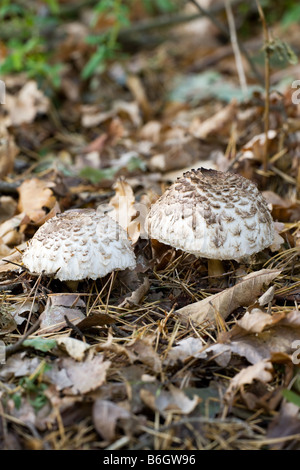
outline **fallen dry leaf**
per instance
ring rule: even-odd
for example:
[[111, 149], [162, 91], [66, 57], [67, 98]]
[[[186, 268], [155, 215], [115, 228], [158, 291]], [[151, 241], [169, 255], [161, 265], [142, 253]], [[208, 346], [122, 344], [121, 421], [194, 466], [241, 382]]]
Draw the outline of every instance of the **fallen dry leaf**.
[[0, 179], [5, 177], [13, 171], [14, 167], [14, 163], [16, 155], [20, 152], [15, 142], [13, 135], [10, 135], [3, 121], [0, 121]]
[[[109, 216], [118, 222], [121, 227], [129, 234], [129, 227], [132, 220], [137, 216], [137, 212], [134, 206], [135, 204], [135, 198], [134, 193], [130, 185], [124, 180], [120, 179], [114, 184], [115, 194], [110, 200], [109, 205], [113, 207], [113, 210], [109, 212]], [[139, 234], [137, 235], [131, 232], [131, 235], [138, 238]]]
[[55, 207], [55, 213], [51, 214], [54, 216], [59, 210], [56, 199], [51, 189], [52, 183], [40, 180], [36, 178], [32, 178], [23, 182], [18, 189], [19, 195], [19, 199], [18, 208], [19, 212], [26, 214], [34, 224], [38, 225], [44, 222], [47, 214], [49, 219], [49, 216], [48, 212]]
[[233, 287], [226, 289], [219, 293], [208, 297], [198, 302], [186, 306], [180, 309], [175, 312], [183, 322], [187, 322], [190, 320], [195, 323], [199, 324], [205, 321], [215, 322], [218, 315], [219, 315], [224, 319], [237, 308], [242, 306], [244, 307], [253, 303], [267, 285], [280, 274], [281, 270], [263, 269], [259, 271], [250, 273], [249, 275], [245, 276]]
[[101, 326], [108, 325], [112, 324], [116, 322], [116, 320], [108, 315], [109, 314], [93, 311], [91, 311], [87, 317], [80, 321], [77, 325], [78, 329], [82, 331], [86, 330], [95, 326]]
[[21, 244], [24, 240], [24, 236], [23, 231], [21, 227], [25, 220], [25, 214], [21, 213], [7, 220], [0, 225], [0, 236], [3, 243], [7, 245], [15, 246]]
[[[17, 204], [15, 200], [10, 196], [0, 196], [0, 223], [1, 223], [11, 218], [15, 215], [17, 207]], [[1, 169], [0, 171], [0, 179], [1, 177]]]
[[85, 356], [85, 352], [89, 349], [90, 346], [86, 343], [80, 340], [74, 338], [68, 337], [63, 337], [55, 339], [58, 345], [58, 346], [65, 350], [69, 355], [69, 356], [78, 361], [82, 361], [83, 360]]
[[225, 393], [224, 398], [225, 402], [232, 402], [234, 396], [241, 386], [248, 384], [251, 384], [254, 380], [258, 380], [264, 382], [271, 382], [273, 375], [273, 366], [270, 360], [262, 360], [253, 365], [247, 367], [243, 369], [231, 379], [230, 383]]
[[145, 388], [140, 389], [140, 396], [143, 402], [150, 408], [154, 411], [159, 411], [163, 416], [167, 416], [169, 412], [170, 413], [188, 414], [192, 412], [195, 408], [199, 402], [199, 398], [195, 396], [191, 399], [185, 394], [183, 390], [177, 388], [171, 385], [169, 390], [162, 390], [158, 394], [154, 384], [150, 384]]
[[82, 126], [87, 128], [94, 127], [117, 116], [125, 115], [132, 122], [135, 127], [140, 127], [142, 120], [141, 120], [139, 107], [137, 102], [126, 102], [122, 100], [118, 100], [113, 103], [112, 109], [105, 111], [101, 111], [98, 106], [91, 105], [82, 106], [82, 116], [81, 120]]
[[250, 364], [254, 364], [260, 361], [270, 359], [275, 353], [289, 355], [294, 354], [296, 346], [293, 346], [299, 338], [300, 314], [297, 310], [287, 313], [279, 312], [272, 315], [266, 314], [258, 309], [254, 309], [253, 316], [247, 312], [241, 320], [237, 321], [231, 330], [220, 334], [218, 342], [208, 346], [203, 346], [202, 341], [198, 338], [187, 338], [183, 340], [169, 351], [166, 357], [166, 363], [187, 359], [189, 356], [201, 359], [213, 359], [219, 366], [226, 367], [229, 363], [233, 354], [246, 358]]
[[94, 424], [97, 431], [104, 440], [110, 442], [114, 440], [116, 436], [116, 429], [117, 423], [119, 419], [128, 419], [130, 416], [130, 412], [124, 408], [110, 401], [98, 399], [94, 402], [92, 414]]
[[[263, 161], [264, 155], [264, 147], [266, 138], [266, 134], [262, 133], [253, 137], [251, 140], [244, 145], [241, 151], [243, 156], [241, 157], [244, 159], [254, 159], [259, 161]], [[269, 152], [271, 152], [270, 148], [270, 144], [274, 142], [277, 135], [276, 131], [272, 129], [268, 131]], [[275, 146], [274, 151], [275, 154], [276, 147]]]
[[191, 134], [198, 138], [203, 139], [207, 138], [213, 135], [222, 135], [228, 137], [230, 134], [230, 130], [236, 116], [238, 105], [237, 100], [232, 100], [228, 105], [223, 108], [214, 115], [203, 122], [199, 121], [197, 118], [191, 123], [190, 130]]
[[0, 273], [3, 273], [13, 271], [18, 271], [22, 265], [22, 256], [21, 251], [26, 248], [27, 244], [27, 242], [23, 242], [22, 244], [17, 246], [18, 250], [20, 250], [20, 251], [14, 250], [3, 258], [4, 259], [0, 259]]
[[[279, 412], [269, 426], [266, 436], [267, 439], [274, 440], [270, 447], [271, 450], [279, 450], [283, 448], [285, 444], [285, 436], [295, 435], [299, 435], [300, 431], [299, 408], [298, 406], [292, 403], [287, 402], [283, 400], [280, 406]], [[276, 438], [278, 439], [276, 443]]]
[[129, 183], [122, 179], [120, 179], [114, 184], [115, 194], [110, 200], [109, 204], [114, 209], [107, 214], [119, 223], [123, 229], [127, 232], [128, 236], [134, 245], [136, 243], [140, 236], [144, 236], [145, 233], [144, 224], [146, 216], [149, 210], [149, 202], [147, 199], [143, 199], [138, 203], [136, 202], [133, 190]]
[[172, 347], [168, 352], [166, 357], [165, 362], [171, 365], [179, 361], [184, 361], [190, 357], [197, 357], [198, 352], [202, 351], [205, 346], [204, 341], [200, 338], [189, 337], [184, 339], [177, 342], [177, 345]]
[[138, 305], [141, 301], [141, 300], [146, 294], [149, 290], [150, 286], [149, 279], [145, 277], [142, 284], [130, 295], [124, 299], [124, 301], [118, 306], [121, 308], [128, 308], [131, 306]]
[[286, 315], [282, 312], [277, 314], [270, 315], [257, 308], [255, 308], [251, 310], [251, 312], [247, 311], [240, 320], [237, 321], [237, 325], [243, 329], [249, 332], [254, 333], [258, 333], [262, 331], [266, 328], [279, 322]]
[[158, 354], [154, 349], [152, 345], [155, 340], [155, 337], [147, 337], [139, 339], [133, 339], [126, 347], [127, 350], [135, 355], [136, 360], [140, 361], [147, 365], [155, 372], [161, 372], [161, 362], [160, 358]]
[[12, 250], [12, 249], [8, 247], [5, 243], [4, 244], [1, 238], [0, 240], [0, 258], [5, 257], [11, 254]]
[[[47, 300], [46, 306], [44, 310], [40, 316], [40, 327], [43, 333], [48, 332], [58, 331], [62, 329], [66, 326], [66, 322], [65, 317], [67, 317], [68, 321], [75, 325], [84, 319], [85, 317], [84, 313], [78, 308], [75, 308], [76, 304], [76, 297], [78, 298], [78, 296], [74, 296], [73, 297], [74, 308], [69, 307], [59, 304], [60, 301], [53, 296], [49, 296]], [[70, 302], [72, 302], [72, 298], [70, 295]], [[59, 298], [61, 296], [57, 296]]]
[[38, 113], [44, 114], [48, 111], [49, 105], [49, 100], [38, 87], [36, 82], [30, 79], [22, 88], [17, 95], [6, 94], [6, 103], [5, 108], [7, 109], [11, 125], [18, 126], [24, 123], [32, 123]]
[[104, 361], [103, 355], [97, 355], [82, 362], [77, 362], [71, 358], [66, 358], [62, 360], [62, 368], [64, 368], [68, 377], [72, 383], [72, 387], [67, 391], [70, 393], [75, 395], [80, 394], [84, 394], [96, 389], [104, 383], [106, 379], [106, 372], [112, 363], [109, 361]]
[[0, 377], [3, 379], [9, 379], [13, 376], [18, 377], [22, 377], [26, 375], [30, 375], [37, 369], [40, 364], [40, 359], [37, 357], [32, 358], [26, 357], [26, 352], [15, 354], [7, 359], [6, 363], [0, 367]]
[[283, 199], [282, 197], [270, 190], [262, 191], [264, 197], [270, 206], [272, 214], [274, 220], [277, 220], [283, 222], [289, 222], [298, 221], [300, 217], [300, 205], [298, 201], [294, 201], [290, 199]]

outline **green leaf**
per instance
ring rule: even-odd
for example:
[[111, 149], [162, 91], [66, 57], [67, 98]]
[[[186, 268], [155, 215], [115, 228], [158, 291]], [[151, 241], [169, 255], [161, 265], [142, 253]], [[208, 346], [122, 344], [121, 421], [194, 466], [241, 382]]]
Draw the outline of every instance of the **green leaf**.
[[47, 352], [54, 348], [57, 344], [55, 340], [40, 338], [36, 338], [28, 339], [23, 342], [23, 345], [27, 347], [31, 347], [35, 349], [43, 352]]
[[103, 63], [106, 55], [106, 46], [104, 45], [100, 45], [97, 50], [92, 56], [84, 68], [81, 75], [83, 79], [88, 79], [95, 71], [100, 64]]
[[104, 179], [113, 179], [115, 175], [118, 170], [118, 168], [108, 168], [100, 170], [101, 169], [97, 169], [90, 167], [84, 167], [80, 172], [80, 176], [89, 180], [91, 183], [96, 184], [99, 182]]
[[282, 391], [282, 394], [286, 400], [296, 405], [300, 408], [300, 395], [299, 395], [291, 390], [286, 389]]
[[11, 398], [12, 398], [13, 401], [17, 410], [19, 410], [21, 406], [22, 398], [21, 400], [21, 395], [18, 393], [14, 393]]
[[300, 20], [300, 4], [295, 4], [287, 9], [283, 16], [282, 20], [281, 21], [281, 25], [283, 29], [287, 29], [291, 24], [296, 23]]
[[287, 62], [293, 65], [297, 64], [298, 63], [298, 59], [295, 53], [287, 42], [282, 40], [279, 38], [275, 38], [266, 46], [271, 52], [271, 53], [275, 54], [280, 61], [283, 62]]
[[132, 172], [136, 170], [140, 170], [145, 171], [146, 169], [146, 165], [144, 161], [142, 160], [137, 156], [132, 156], [128, 162], [127, 164], [127, 168], [129, 172]]
[[45, 1], [49, 6], [49, 8], [52, 14], [59, 14], [60, 8], [59, 4], [57, 0], [45, 0]]
[[[42, 393], [42, 391], [39, 391], [37, 395], [32, 399], [29, 399], [29, 401], [35, 410], [36, 412], [40, 410], [48, 401], [48, 400], [47, 396]], [[44, 384], [46, 389], [47, 386]]]

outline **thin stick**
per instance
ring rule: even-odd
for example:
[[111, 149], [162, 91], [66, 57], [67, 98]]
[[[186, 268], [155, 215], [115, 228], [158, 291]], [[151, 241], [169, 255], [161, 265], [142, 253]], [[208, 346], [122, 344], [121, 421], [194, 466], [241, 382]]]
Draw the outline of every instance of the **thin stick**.
[[[216, 19], [212, 10], [208, 10], [204, 9], [201, 5], [196, 2], [196, 0], [188, 0], [203, 14], [201, 15], [205, 16], [211, 20], [215, 25], [222, 33], [223, 34], [230, 39], [230, 34], [225, 26]], [[242, 43], [238, 43], [239, 45], [240, 50], [249, 64], [250, 68], [251, 68], [252, 72], [258, 81], [259, 83], [263, 83], [263, 79], [259, 71], [256, 67], [254, 63]], [[236, 2], [231, 2], [234, 3]]]
[[18, 341], [12, 345], [7, 346], [5, 349], [5, 356], [6, 358], [11, 355], [17, 351], [22, 348], [23, 343], [31, 334], [37, 330], [40, 324], [40, 318], [38, 318], [38, 319]]
[[242, 59], [238, 42], [237, 37], [235, 23], [231, 6], [230, 0], [225, 0], [225, 6], [228, 22], [230, 36], [232, 47], [234, 53], [237, 70], [238, 75], [242, 92], [245, 97], [248, 91], [247, 83], [245, 74], [243, 66]]
[[269, 33], [263, 10], [258, 0], [256, 0], [257, 7], [262, 23], [264, 36], [265, 48], [265, 102], [264, 125], [265, 138], [264, 149], [263, 168], [264, 172], [267, 172], [268, 166], [268, 141], [269, 121], [270, 99], [270, 64], [269, 41]]

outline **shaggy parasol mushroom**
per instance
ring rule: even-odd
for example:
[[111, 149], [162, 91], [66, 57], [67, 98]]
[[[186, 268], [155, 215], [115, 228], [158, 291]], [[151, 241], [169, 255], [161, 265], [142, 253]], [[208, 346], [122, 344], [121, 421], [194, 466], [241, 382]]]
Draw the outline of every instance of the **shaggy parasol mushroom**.
[[62, 281], [78, 281], [89, 278], [95, 280], [117, 269], [122, 270], [128, 268], [133, 269], [136, 265], [135, 256], [126, 232], [120, 227], [118, 223], [108, 216], [89, 209], [80, 209], [78, 210], [70, 210], [55, 216], [44, 223], [35, 233], [23, 255], [23, 264], [31, 273], [36, 274], [52, 275]]
[[158, 241], [199, 257], [203, 257], [209, 259], [209, 274], [219, 274], [218, 266], [221, 262], [216, 260], [225, 260], [230, 259], [239, 261], [243, 258], [263, 250], [273, 243], [274, 235], [273, 220], [264, 198], [254, 183], [239, 175], [231, 173], [201, 168], [186, 172], [172, 184], [151, 208], [146, 220], [146, 227], [149, 237]]

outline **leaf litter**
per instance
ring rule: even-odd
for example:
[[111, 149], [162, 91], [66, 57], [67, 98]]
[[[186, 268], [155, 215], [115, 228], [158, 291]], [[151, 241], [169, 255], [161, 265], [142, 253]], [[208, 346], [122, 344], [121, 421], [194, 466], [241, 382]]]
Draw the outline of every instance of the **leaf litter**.
[[[87, 100], [83, 98], [67, 71], [62, 74], [60, 106], [54, 114], [48, 97], [33, 80], [7, 81], [7, 102], [0, 118], [1, 139], [0, 188], [0, 337], [6, 347], [6, 360], [0, 367], [0, 448], [45, 449], [149, 449], [162, 450], [300, 448], [300, 407], [288, 400], [289, 391], [299, 396], [299, 362], [295, 345], [300, 336], [299, 190], [299, 107], [291, 103], [289, 86], [272, 95], [268, 141], [270, 159], [267, 174], [262, 168], [265, 147], [264, 116], [265, 97], [262, 91], [250, 88], [247, 100], [241, 98], [233, 60], [229, 56], [226, 67], [222, 60], [205, 73], [190, 74], [191, 67], [202, 68], [199, 59], [222, 47], [213, 28], [209, 33], [210, 46], [200, 46], [200, 32], [189, 36], [184, 29], [174, 27], [182, 41], [162, 43], [150, 51], [134, 53], [119, 64], [111, 63], [101, 86], [86, 88]], [[143, 223], [151, 205], [185, 169], [197, 166], [235, 171], [257, 183], [267, 199], [280, 237], [274, 246], [242, 263], [226, 261], [223, 277], [212, 279], [208, 276], [207, 260], [196, 258], [147, 239]], [[39, 226], [56, 214], [72, 208], [93, 208], [107, 213], [120, 222], [132, 241], [137, 259], [135, 272], [114, 273], [96, 281], [81, 281], [74, 292], [69, 286], [52, 278], [31, 276], [23, 267], [21, 254]], [[76, 42], [78, 56], [83, 58], [85, 48]], [[127, 86], [117, 82], [121, 73]], [[65, 59], [72, 68], [72, 59], [67, 55]]]

